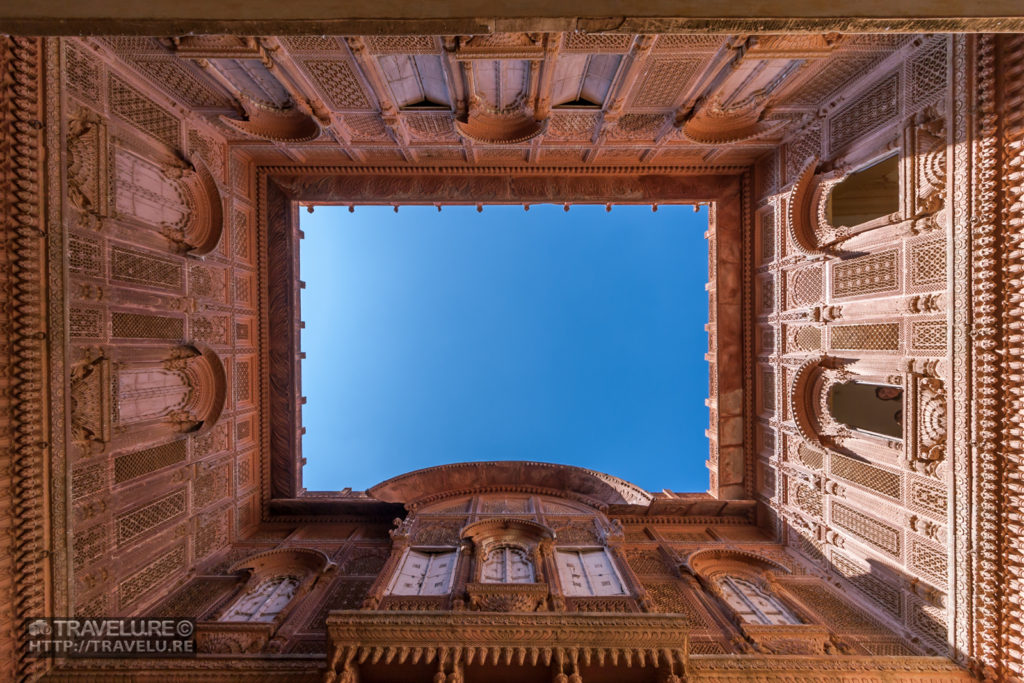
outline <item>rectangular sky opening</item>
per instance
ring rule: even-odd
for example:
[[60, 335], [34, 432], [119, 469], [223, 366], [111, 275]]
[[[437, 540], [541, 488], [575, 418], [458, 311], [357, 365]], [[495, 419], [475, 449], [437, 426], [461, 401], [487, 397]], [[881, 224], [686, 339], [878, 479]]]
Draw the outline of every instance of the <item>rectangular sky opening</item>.
[[608, 213], [603, 205], [537, 206], [524, 211], [522, 206], [447, 206], [440, 212], [433, 206], [357, 207], [320, 206], [301, 217], [300, 273], [307, 286], [301, 292], [302, 391], [307, 400], [302, 409], [303, 486], [309, 491], [364, 489], [388, 478], [423, 467], [474, 460], [529, 460], [575, 465], [611, 474], [652, 490], [701, 491], [707, 489], [707, 332], [707, 209], [684, 206], [616, 206]]

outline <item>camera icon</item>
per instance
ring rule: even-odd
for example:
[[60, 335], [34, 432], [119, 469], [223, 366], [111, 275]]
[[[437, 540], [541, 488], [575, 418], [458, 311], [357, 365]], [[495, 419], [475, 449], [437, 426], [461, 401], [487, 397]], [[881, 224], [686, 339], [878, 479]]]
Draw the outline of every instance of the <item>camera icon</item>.
[[52, 631], [50, 624], [45, 620], [41, 619], [37, 619], [29, 624], [28, 629], [29, 636], [33, 637], [46, 636], [50, 635]]

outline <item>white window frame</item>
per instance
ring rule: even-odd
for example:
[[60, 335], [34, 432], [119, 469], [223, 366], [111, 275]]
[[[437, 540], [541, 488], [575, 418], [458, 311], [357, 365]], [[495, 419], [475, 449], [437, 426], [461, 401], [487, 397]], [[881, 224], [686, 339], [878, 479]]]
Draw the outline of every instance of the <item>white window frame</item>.
[[[227, 611], [223, 614], [219, 620], [225, 622], [258, 623], [268, 623], [274, 621], [291, 603], [294, 599], [301, 584], [300, 578], [290, 575], [278, 575], [266, 579], [254, 585], [239, 596]], [[238, 610], [247, 597], [253, 594], [265, 585], [274, 581], [278, 582], [273, 588], [252, 611], [250, 614], [240, 615]], [[286, 585], [290, 586], [294, 585], [294, 590], [289, 601], [273, 614], [264, 614], [265, 607], [280, 594]]]
[[[480, 582], [492, 584], [524, 584], [536, 582], [536, 568], [529, 552], [524, 548], [515, 545], [503, 544], [488, 551], [485, 555], [483, 565], [480, 570]], [[513, 553], [521, 554], [526, 560], [530, 569], [529, 579], [525, 581], [511, 581], [509, 576], [510, 560]], [[497, 581], [489, 580], [485, 577], [485, 570], [487, 565], [487, 561], [493, 554], [499, 552], [503, 553], [505, 561], [503, 567], [503, 574], [502, 579]]]
[[[407, 548], [404, 553], [388, 585], [387, 595], [398, 595], [410, 597], [447, 595], [451, 593], [458, 561], [458, 550], [451, 548]], [[418, 590], [415, 594], [409, 593], [396, 593], [395, 590], [404, 569], [412, 553], [431, 556], [421, 577]], [[426, 578], [429, 574], [436, 556], [450, 556], [452, 560], [452, 567], [448, 574], [445, 591], [437, 593], [423, 593], [422, 591]]]
[[[629, 588], [612, 556], [605, 547], [597, 546], [584, 547], [556, 547], [555, 552], [556, 571], [561, 587], [563, 596], [568, 597], [627, 597], [631, 595]], [[600, 594], [594, 591], [594, 581], [587, 571], [585, 562], [581, 559], [584, 554], [601, 552], [618, 582], [622, 592], [615, 594]], [[562, 569], [559, 563], [559, 553], [575, 553], [580, 560], [580, 565], [583, 570], [585, 579], [591, 590], [585, 594], [570, 593], [571, 587], [565, 585], [562, 576]]]
[[[750, 613], [754, 615], [759, 621], [759, 625], [769, 626], [782, 625], [798, 625], [804, 623], [793, 610], [783, 603], [781, 599], [772, 592], [763, 590], [752, 581], [744, 577], [725, 574], [718, 578], [719, 584], [731, 590], [746, 606]], [[778, 612], [789, 620], [784, 623], [775, 623], [771, 617], [758, 608], [747, 592], [747, 586], [753, 587], [763, 597], [773, 603]]]

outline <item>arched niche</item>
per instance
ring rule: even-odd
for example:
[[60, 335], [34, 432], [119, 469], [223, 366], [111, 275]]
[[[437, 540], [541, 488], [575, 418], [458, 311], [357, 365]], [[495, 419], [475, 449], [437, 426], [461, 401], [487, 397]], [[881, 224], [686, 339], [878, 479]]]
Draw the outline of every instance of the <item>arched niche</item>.
[[827, 398], [829, 412], [835, 420], [851, 428], [896, 439], [903, 439], [903, 425], [904, 393], [902, 387], [849, 380], [844, 382], [832, 383]]
[[495, 612], [520, 611], [532, 611], [543, 609], [549, 594], [544, 565], [544, 559], [555, 533], [547, 526], [528, 520], [496, 516], [470, 524], [463, 529], [460, 536], [472, 546], [474, 562], [471, 581], [466, 587], [470, 609]]
[[247, 578], [234, 597], [216, 615], [216, 621], [281, 624], [295, 602], [312, 589], [321, 576], [336, 567], [322, 551], [306, 548], [273, 549], [238, 561], [230, 567], [229, 572], [244, 574]]
[[471, 494], [503, 492], [528, 495], [542, 495], [572, 500], [602, 511], [610, 505], [647, 505], [654, 497], [642, 488], [614, 476], [574, 466], [522, 461], [484, 461], [451, 464], [428, 468], [400, 475], [376, 485], [366, 491], [370, 497], [387, 502], [403, 503], [411, 510], [419, 510], [422, 506]]
[[200, 256], [213, 252], [223, 235], [223, 202], [215, 180], [205, 165], [197, 161], [193, 164], [174, 157], [154, 159], [138, 150], [116, 144], [113, 150], [114, 184], [112, 195], [112, 217], [140, 224], [158, 232], [171, 242], [175, 252]]
[[899, 153], [892, 152], [860, 165], [855, 170], [838, 169], [826, 172], [819, 171], [820, 159], [814, 155], [805, 162], [789, 194], [788, 211], [788, 227], [792, 241], [798, 250], [808, 256], [818, 256], [835, 253], [839, 244], [860, 233], [900, 222], [900, 206]]
[[110, 442], [125, 444], [135, 441], [158, 441], [182, 433], [207, 431], [217, 422], [222, 412], [227, 395], [226, 374], [220, 358], [212, 349], [196, 343], [168, 348], [91, 349], [70, 369], [71, 419], [72, 438], [75, 444], [90, 452], [101, 450]]
[[175, 235], [184, 251], [190, 255], [201, 256], [211, 253], [218, 245], [222, 236], [224, 223], [222, 198], [212, 175], [203, 163], [196, 161], [192, 170], [184, 169], [178, 182], [189, 209], [189, 217], [182, 228], [180, 236]]
[[713, 145], [728, 144], [756, 140], [773, 134], [781, 130], [785, 125], [785, 121], [764, 120], [764, 109], [769, 97], [765, 94], [748, 98], [736, 106], [725, 105], [719, 96], [713, 97], [680, 126], [680, 131], [683, 137], [697, 144]]
[[226, 375], [222, 362], [216, 352], [206, 346], [198, 344], [173, 347], [160, 358], [132, 360], [116, 363], [116, 394], [114, 398], [118, 417], [117, 424], [122, 428], [151, 424], [155, 422], [166, 424], [175, 432], [206, 432], [216, 423], [223, 409], [227, 394]]
[[847, 439], [854, 438], [895, 443], [901, 442], [906, 432], [907, 411], [902, 376], [854, 373], [850, 369], [851, 364], [825, 355], [806, 360], [795, 372], [789, 392], [790, 408], [797, 428], [803, 438], [810, 444], [830, 448], [841, 448]]
[[258, 139], [274, 142], [291, 143], [299, 143], [312, 141], [321, 136], [321, 126], [314, 117], [296, 107], [281, 108], [257, 101], [239, 92], [238, 97], [245, 111], [245, 118], [241, 120], [222, 115], [220, 120], [231, 128]]

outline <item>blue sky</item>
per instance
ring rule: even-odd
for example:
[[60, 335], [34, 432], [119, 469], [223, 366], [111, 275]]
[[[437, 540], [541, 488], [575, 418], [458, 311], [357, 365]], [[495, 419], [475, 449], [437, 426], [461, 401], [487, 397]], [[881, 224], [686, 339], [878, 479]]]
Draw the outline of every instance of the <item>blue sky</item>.
[[603, 206], [574, 206], [566, 213], [561, 206], [538, 205], [525, 212], [521, 206], [450, 207], [402, 207], [397, 215], [391, 207], [317, 207], [312, 215], [302, 211], [301, 277], [307, 284], [301, 295], [303, 364], [304, 486], [309, 490], [363, 489], [403, 472], [444, 463], [477, 460], [533, 460], [577, 465], [613, 474], [650, 490], [704, 491], [707, 487], [707, 379], [706, 346], [707, 212], [686, 206], [617, 206], [608, 214]]

